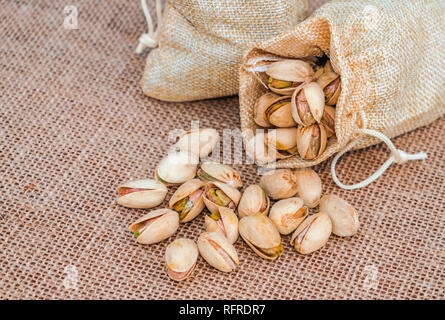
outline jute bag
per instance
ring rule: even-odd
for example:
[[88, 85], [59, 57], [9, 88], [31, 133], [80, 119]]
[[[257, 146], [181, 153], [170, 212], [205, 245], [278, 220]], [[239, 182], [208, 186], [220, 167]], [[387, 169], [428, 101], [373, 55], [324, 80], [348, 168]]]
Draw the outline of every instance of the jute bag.
[[[326, 55], [330, 57], [333, 68], [341, 77], [342, 92], [337, 104], [335, 117], [336, 139], [330, 142], [324, 153], [314, 160], [303, 160], [297, 156], [276, 162], [272, 166], [296, 168], [314, 166], [338, 152], [332, 163], [332, 173], [335, 183], [346, 189], [353, 189], [365, 186], [382, 174], [393, 162], [402, 163], [406, 161], [426, 158], [426, 154], [409, 155], [395, 148], [389, 139], [428, 124], [445, 113], [445, 45], [444, 41], [445, 25], [444, 17], [445, 7], [443, 0], [408, 0], [404, 1], [382, 0], [331, 1], [319, 9], [312, 16], [289, 31], [257, 45], [245, 54], [240, 72], [240, 115], [244, 141], [248, 142], [255, 133], [257, 126], [253, 119], [253, 109], [256, 99], [266, 92], [264, 72], [269, 62], [285, 58], [297, 58]], [[339, 157], [349, 150], [367, 147], [382, 141], [386, 142], [391, 149], [393, 155], [375, 174], [357, 185], [345, 186], [336, 177], [335, 166]]]
[[141, 37], [137, 52], [141, 53], [144, 47], [158, 47], [149, 53], [141, 83], [143, 91], [148, 96], [167, 101], [186, 101], [234, 95], [238, 93], [239, 68], [243, 52], [255, 43], [272, 37], [294, 26], [306, 17], [308, 0], [168, 0], [163, 15], [161, 11], [161, 1], [157, 0], [158, 23], [162, 21], [155, 32], [149, 11], [144, 0], [141, 0], [148, 25], [149, 32]]

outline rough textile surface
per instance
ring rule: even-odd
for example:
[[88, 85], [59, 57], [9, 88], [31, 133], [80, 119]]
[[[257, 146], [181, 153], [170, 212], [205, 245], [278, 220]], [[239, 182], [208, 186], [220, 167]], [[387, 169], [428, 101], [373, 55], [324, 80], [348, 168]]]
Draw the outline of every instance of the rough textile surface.
[[[204, 214], [182, 226], [172, 239], [150, 246], [137, 245], [127, 226], [147, 211], [126, 209], [115, 204], [116, 185], [129, 179], [151, 177], [155, 167], [167, 150], [169, 129], [190, 128], [190, 121], [200, 119], [202, 126], [215, 127], [219, 130], [240, 128], [238, 98], [230, 98], [179, 104], [162, 102], [144, 96], [138, 84], [145, 61], [133, 54], [140, 33], [145, 27], [138, 1], [110, 0], [100, 7], [95, 0], [75, 2], [79, 13], [79, 30], [63, 29], [64, 7], [73, 1], [0, 1], [0, 8], [0, 219], [0, 299], [187, 299], [192, 298], [263, 299], [308, 299], [312, 298], [365, 299], [385, 298], [390, 299], [445, 299], [445, 245], [444, 184], [445, 174], [443, 136], [445, 122], [443, 118], [430, 125], [393, 139], [396, 146], [410, 152], [422, 150], [428, 153], [429, 160], [392, 166], [384, 176], [367, 188], [351, 192], [337, 189], [329, 176], [328, 161], [314, 168], [322, 177], [324, 192], [339, 194], [359, 210], [362, 225], [358, 234], [348, 240], [332, 236], [324, 249], [307, 256], [298, 255], [288, 244], [290, 237], [284, 237], [284, 253], [276, 262], [265, 261], [254, 254], [242, 240], [236, 241], [241, 267], [231, 274], [218, 272], [200, 258], [193, 276], [183, 283], [171, 282], [164, 269], [163, 255], [166, 245], [175, 238], [185, 236], [196, 240], [204, 225]], [[382, 144], [350, 153], [339, 165], [339, 174], [348, 184], [365, 178], [381, 164], [376, 160], [388, 155]], [[259, 180], [254, 165], [234, 165], [241, 171], [245, 186]]]
[[251, 45], [260, 41], [268, 39], [294, 26], [306, 17], [308, 0], [168, 0], [161, 29], [159, 47], [155, 49], [148, 55], [144, 74], [141, 81], [141, 85], [144, 93], [151, 97], [169, 101], [186, 101], [235, 95], [238, 91], [238, 72], [243, 53]]
[[391, 138], [432, 122], [445, 113], [445, 66], [442, 59], [445, 54], [445, 3], [440, 0], [427, 1], [421, 0], [395, 1], [389, 0], [346, 0], [330, 2], [318, 10], [310, 17], [289, 31], [256, 45], [244, 58], [240, 78], [240, 106], [241, 122], [246, 140], [252, 136], [253, 129], [257, 127], [253, 120], [253, 107], [256, 101], [266, 90], [257, 79], [259, 77], [248, 70], [253, 62], [260, 58], [275, 55], [292, 58], [327, 55], [331, 58], [332, 65], [335, 71], [341, 75], [342, 91], [337, 104], [335, 122], [337, 139], [328, 144], [327, 148], [321, 156], [313, 160], [303, 160], [298, 155], [278, 162], [279, 167], [303, 167], [318, 164], [345, 147], [349, 142], [360, 139], [355, 148], [366, 147], [381, 141], [369, 136], [358, 137], [355, 130], [361, 128], [377, 130]]

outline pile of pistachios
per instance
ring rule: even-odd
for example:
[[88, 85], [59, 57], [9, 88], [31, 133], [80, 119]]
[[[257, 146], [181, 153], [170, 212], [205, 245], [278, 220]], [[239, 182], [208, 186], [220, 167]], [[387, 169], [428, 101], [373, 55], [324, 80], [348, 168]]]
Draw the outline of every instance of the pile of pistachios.
[[[196, 242], [192, 239], [178, 238], [168, 245], [165, 252], [166, 271], [172, 280], [181, 281], [191, 275], [196, 266], [199, 255], [214, 268], [224, 272], [232, 272], [240, 263], [234, 244], [240, 235], [249, 247], [262, 258], [272, 260], [276, 259], [283, 253], [282, 236], [291, 235], [290, 242], [299, 254], [308, 254], [317, 250], [324, 246], [332, 233], [340, 237], [352, 236], [357, 232], [359, 225], [357, 213], [351, 205], [334, 195], [326, 195], [322, 197], [322, 183], [317, 173], [309, 169], [296, 170], [280, 169], [269, 172], [261, 177], [260, 183], [248, 186], [242, 194], [239, 190], [243, 185], [240, 175], [235, 169], [223, 164], [208, 162], [199, 163], [198, 159], [212, 152], [219, 138], [217, 130], [207, 128], [185, 132], [177, 143], [177, 149], [166, 156], [155, 170], [155, 179], [130, 181], [117, 188], [118, 195], [117, 203], [130, 208], [152, 208], [160, 205], [164, 200], [168, 192], [167, 186], [179, 186], [170, 199], [168, 207], [152, 211], [130, 225], [129, 230], [133, 232], [137, 242], [144, 244], [153, 244], [164, 240], [175, 234], [181, 223], [186, 223], [197, 217], [206, 207], [209, 213], [205, 218], [205, 232], [201, 233]], [[309, 214], [309, 210], [319, 206], [319, 213]]]
[[[335, 106], [341, 92], [341, 77], [333, 71], [330, 61], [326, 59], [308, 58], [302, 60], [292, 59], [277, 61], [270, 64], [265, 72], [268, 78], [268, 87], [270, 91], [258, 98], [255, 104], [253, 117], [256, 124], [264, 128], [271, 128], [265, 133], [257, 134], [248, 144], [254, 144], [256, 147], [246, 148], [250, 153], [251, 157], [261, 164], [268, 163], [298, 155], [303, 159], [309, 160], [317, 158], [325, 151], [329, 139], [335, 135]], [[257, 145], [264, 145], [260, 149]]]

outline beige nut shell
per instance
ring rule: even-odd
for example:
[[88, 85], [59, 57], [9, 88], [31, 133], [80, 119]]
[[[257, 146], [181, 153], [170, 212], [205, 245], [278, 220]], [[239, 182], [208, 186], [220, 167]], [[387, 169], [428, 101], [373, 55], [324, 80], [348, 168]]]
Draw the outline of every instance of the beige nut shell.
[[160, 179], [168, 185], [173, 184], [180, 184], [185, 182], [195, 177], [198, 163], [199, 157], [192, 153], [187, 151], [171, 152], [164, 158], [160, 162], [156, 170], [155, 176], [158, 180]]
[[322, 192], [322, 182], [318, 174], [314, 170], [307, 168], [294, 171], [294, 178], [297, 188], [297, 192], [299, 196], [304, 202], [305, 205], [310, 208], [314, 208], [319, 204]]
[[166, 239], [171, 236], [175, 233], [179, 226], [179, 218], [177, 212], [169, 209], [157, 209], [145, 215], [130, 225], [129, 230], [133, 232], [137, 231], [140, 224], [148, 220], [153, 220], [149, 226], [140, 234], [136, 241], [143, 244], [151, 244], [159, 242]]
[[210, 265], [219, 270], [225, 272], [230, 272], [234, 270], [239, 263], [239, 259], [236, 250], [223, 235], [217, 232], [203, 232], [199, 237], [197, 242], [199, 251], [201, 255]]
[[217, 130], [210, 128], [201, 128], [203, 129], [198, 129], [187, 131], [181, 135], [179, 140], [176, 145], [181, 151], [185, 151], [192, 152], [200, 157], [204, 157], [209, 155], [212, 152], [220, 138]]
[[294, 198], [285, 199], [277, 201], [272, 207], [270, 211], [269, 217], [274, 224], [282, 235], [287, 235], [294, 231], [305, 219], [307, 217], [308, 213], [307, 207], [304, 204], [303, 200], [297, 197], [292, 197]]
[[261, 177], [260, 182], [260, 186], [266, 193], [271, 199], [280, 199], [289, 198], [293, 196], [297, 193], [297, 186], [294, 177], [294, 175], [291, 169], [279, 169], [267, 173]]
[[357, 212], [349, 203], [339, 197], [335, 195], [330, 194], [322, 197], [320, 203], [320, 212], [327, 214], [331, 218], [332, 224], [332, 233], [338, 236], [345, 237], [352, 236], [357, 233], [360, 225]]
[[211, 182], [207, 183], [205, 192], [203, 198], [204, 203], [208, 210], [212, 213], [216, 212], [222, 207], [218, 205], [207, 198], [207, 191], [213, 187], [215, 187], [221, 190], [234, 202], [235, 206], [235, 208], [238, 204], [241, 197], [241, 193], [235, 188], [223, 183], [219, 182]]
[[217, 222], [210, 217], [206, 215], [205, 218], [205, 225], [206, 231], [211, 232], [218, 232], [225, 236], [229, 242], [229, 243], [234, 244], [237, 240], [239, 235], [238, 228], [239, 223], [238, 218], [233, 210], [224, 207], [220, 207], [219, 210], [220, 218]]
[[[261, 213], [267, 215], [269, 211], [270, 203], [270, 199], [265, 193], [263, 189], [258, 185], [254, 184], [247, 187], [242, 195], [241, 199], [238, 206], [238, 214], [240, 218], [256, 213]], [[261, 209], [263, 206], [263, 201], [266, 201], [266, 207], [262, 212]]]
[[171, 279], [178, 281], [182, 281], [189, 277], [195, 268], [196, 264], [199, 254], [198, 248], [194, 241], [189, 239], [183, 238], [178, 238], [169, 244], [166, 249], [165, 254], [165, 258], [167, 273]]
[[326, 214], [321, 212], [314, 215], [307, 217], [305, 221], [303, 221], [293, 234], [290, 243], [299, 253], [304, 254], [308, 254], [320, 249], [326, 244], [328, 240], [332, 230], [332, 225], [330, 217]]
[[210, 182], [221, 182], [235, 188], [239, 188], [243, 185], [239, 174], [236, 170], [231, 167], [224, 164], [208, 162], [204, 162], [206, 163], [202, 163], [198, 175], [202, 180], [207, 181], [210, 181], [200, 176], [204, 173], [213, 178]]
[[144, 189], [146, 190], [132, 192], [121, 196], [118, 195], [117, 202], [120, 205], [130, 208], [152, 208], [157, 206], [163, 202], [165, 198], [168, 191], [166, 186], [160, 182], [152, 179], [147, 180], [137, 180], [129, 181], [117, 187], [118, 194], [120, 189], [124, 188], [137, 189]]
[[206, 184], [198, 179], [191, 179], [186, 182], [179, 187], [172, 196], [169, 202], [169, 208], [172, 209], [175, 204], [182, 199], [188, 196], [197, 190], [202, 188], [203, 192], [199, 200], [195, 203], [193, 207], [189, 212], [184, 219], [180, 221], [184, 223], [190, 221], [196, 217], [204, 208], [203, 195], [204, 197], [204, 191]]

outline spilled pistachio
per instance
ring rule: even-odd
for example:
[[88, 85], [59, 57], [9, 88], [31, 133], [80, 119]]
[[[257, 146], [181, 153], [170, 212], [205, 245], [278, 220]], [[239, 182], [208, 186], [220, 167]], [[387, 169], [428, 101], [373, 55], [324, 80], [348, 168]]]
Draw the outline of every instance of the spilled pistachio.
[[194, 241], [189, 239], [183, 238], [178, 238], [169, 244], [166, 249], [165, 254], [165, 260], [167, 272], [170, 278], [176, 281], [180, 281], [184, 280], [190, 276], [195, 268], [197, 260], [199, 255], [198, 248]]
[[222, 234], [217, 232], [203, 232], [199, 237], [197, 242], [199, 251], [204, 260], [212, 266], [217, 269], [224, 272], [230, 272], [234, 270], [239, 264], [238, 256], [236, 250]]
[[155, 176], [157, 180], [167, 185], [176, 184], [180, 184], [195, 177], [198, 163], [199, 159], [196, 155], [190, 152], [184, 151], [170, 153], [163, 159], [161, 161], [157, 169], [156, 168]]
[[304, 206], [303, 200], [296, 197], [292, 197], [294, 198], [284, 199], [277, 202], [273, 205], [270, 211], [269, 217], [275, 225], [280, 233], [284, 235], [288, 235], [296, 229], [308, 215], [308, 210], [306, 206]]
[[208, 210], [212, 213], [218, 211], [220, 207], [225, 207], [234, 210], [238, 204], [241, 196], [240, 192], [236, 189], [226, 184], [218, 182], [209, 182], [206, 187], [203, 199], [206, 206]]
[[179, 226], [179, 218], [177, 212], [169, 209], [159, 209], [150, 212], [130, 225], [129, 230], [133, 232], [136, 238], [136, 241], [143, 244], [151, 244], [159, 242], [169, 237], [175, 233]]
[[176, 191], [171, 198], [169, 202], [169, 208], [175, 210], [179, 216], [180, 222], [187, 222], [195, 218], [204, 208], [203, 196], [205, 188], [205, 183], [198, 179], [191, 179], [180, 186]]
[[244, 241], [251, 247], [253, 251], [263, 258], [273, 260], [279, 257], [283, 250], [280, 234], [272, 221], [264, 215], [260, 213], [256, 213], [242, 218], [239, 223], [239, 232]]
[[186, 151], [191, 152], [201, 157], [207, 156], [212, 152], [216, 145], [219, 140], [219, 136], [218, 132], [214, 129], [208, 128], [199, 129], [188, 131], [181, 135], [179, 140], [176, 145], [182, 151]]
[[316, 207], [319, 203], [321, 197], [322, 191], [322, 182], [318, 174], [314, 170], [307, 168], [294, 171], [294, 178], [297, 188], [297, 192], [299, 196], [304, 202], [307, 207], [312, 208]]
[[324, 111], [325, 101], [325, 97], [322, 88], [317, 82], [312, 82], [305, 85], [299, 89], [295, 90], [292, 96], [291, 105], [291, 112], [293, 117], [296, 122], [302, 126], [309, 126], [316, 122], [320, 122]]
[[267, 173], [261, 177], [260, 182], [260, 186], [271, 199], [280, 199], [289, 198], [293, 196], [297, 193], [297, 187], [296, 183], [294, 179], [294, 175], [291, 169], [278, 169]]
[[327, 140], [327, 136], [325, 128], [322, 124], [314, 124], [307, 127], [299, 126], [297, 134], [297, 142], [298, 152], [303, 159], [313, 159], [319, 156], [323, 153], [326, 148]]
[[222, 234], [231, 244], [235, 243], [238, 238], [238, 219], [234, 211], [231, 209], [223, 207], [219, 207], [219, 211], [216, 211], [209, 216], [205, 216], [205, 227], [208, 232], [218, 232]]
[[317, 213], [317, 214], [307, 217], [299, 226], [295, 231], [292, 236], [290, 243], [299, 253], [304, 254], [308, 254], [320, 249], [326, 244], [328, 240], [331, 233], [332, 227], [331, 220], [327, 214], [321, 213]]
[[236, 170], [226, 165], [217, 163], [207, 162], [206, 163], [202, 163], [200, 168], [198, 171], [198, 177], [202, 180], [208, 182], [221, 182], [235, 188], [239, 188], [243, 185], [239, 174]]
[[327, 214], [331, 218], [332, 224], [332, 231], [336, 236], [346, 237], [354, 235], [358, 231], [359, 227], [359, 223], [358, 214], [356, 211], [349, 203], [335, 195], [330, 194], [322, 197], [320, 204], [320, 212]]
[[131, 208], [151, 208], [157, 206], [163, 202], [166, 196], [168, 190], [166, 186], [160, 182], [155, 180], [135, 180], [124, 183], [117, 188], [118, 196], [117, 203], [123, 206]]
[[251, 185], [246, 188], [241, 198], [240, 202], [238, 206], [238, 214], [240, 218], [253, 214], [257, 213], [261, 213], [267, 215], [269, 211], [270, 203], [269, 197], [265, 193], [263, 189], [258, 185]]

